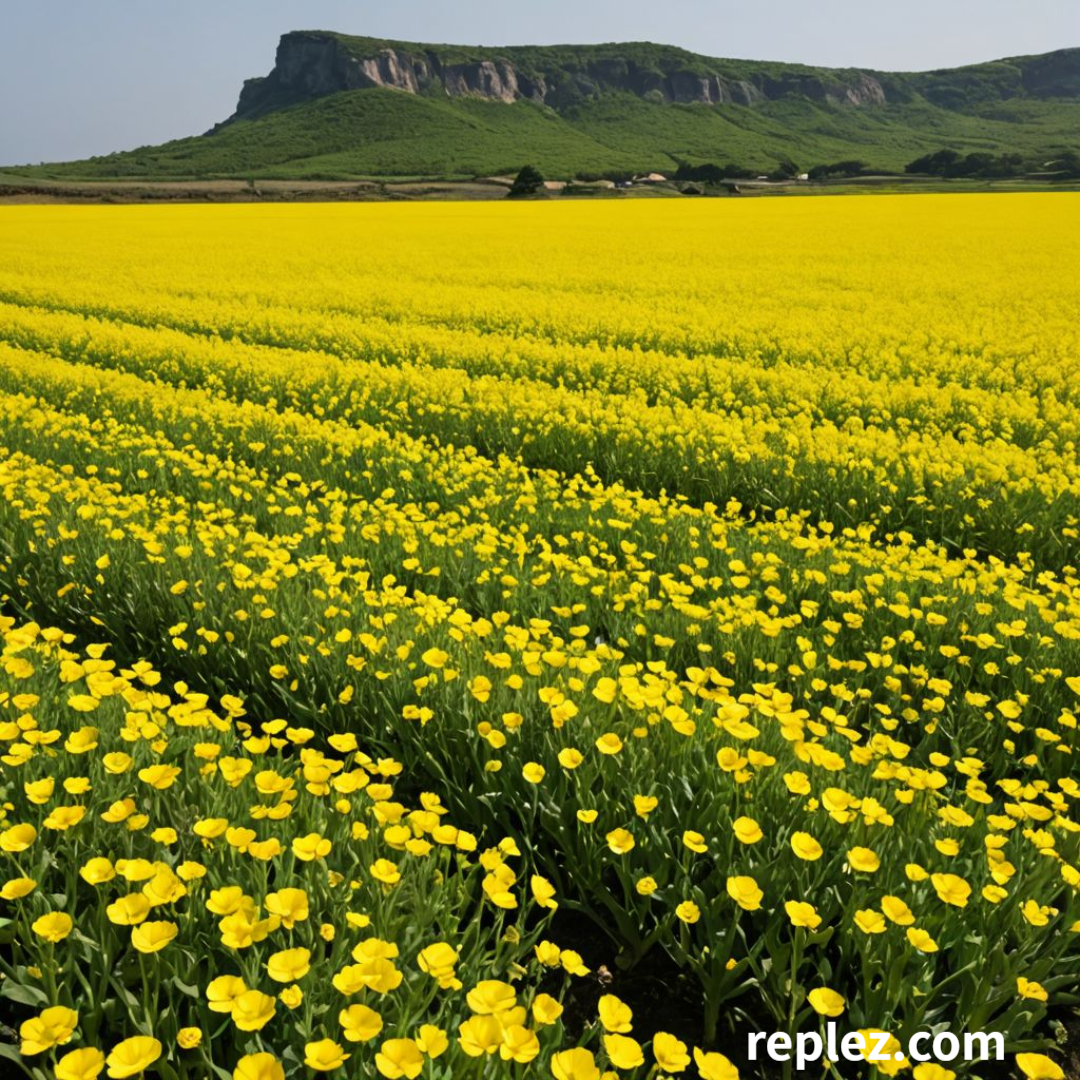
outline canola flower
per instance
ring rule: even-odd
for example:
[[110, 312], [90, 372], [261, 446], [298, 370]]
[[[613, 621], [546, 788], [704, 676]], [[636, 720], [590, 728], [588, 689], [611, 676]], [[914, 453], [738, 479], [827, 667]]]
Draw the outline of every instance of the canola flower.
[[[1074, 203], [1059, 197], [564, 206], [539, 230], [535, 208], [397, 207], [275, 208], [269, 230], [245, 207], [155, 209], [156, 232], [128, 209], [108, 219], [67, 208], [6, 209], [0, 241], [0, 795], [0, 913], [17, 928], [5, 976], [24, 1012], [20, 1054], [65, 1079], [153, 1070], [260, 1080], [319, 1074], [628, 1076], [738, 1076], [722, 1049], [745, 1002], [781, 1030], [887, 1027], [897, 1044], [922, 1026], [1003, 1030], [1024, 1076], [1056, 1076], [1046, 1018], [1080, 976], [1080, 785], [1075, 781], [1080, 662], [1075, 376], [1080, 300], [1060, 272]], [[622, 968], [665, 954], [698, 984], [702, 1045], [654, 1027], [611, 989], [582, 1022], [568, 1005], [594, 977], [592, 961], [559, 940], [567, 910], [594, 921]], [[987, 224], [987, 207], [1014, 223], [1020, 253], [1002, 252]], [[933, 1067], [898, 1061], [878, 1072], [941, 1080]], [[618, 285], [595, 265], [597, 250], [621, 270]], [[376, 270], [346, 242], [386, 253]], [[723, 273], [707, 230], [723, 230]], [[518, 244], [482, 242], [493, 227]]]

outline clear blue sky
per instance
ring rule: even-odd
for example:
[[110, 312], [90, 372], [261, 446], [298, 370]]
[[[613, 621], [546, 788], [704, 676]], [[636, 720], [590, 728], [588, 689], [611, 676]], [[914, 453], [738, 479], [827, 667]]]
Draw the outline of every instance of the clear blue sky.
[[901, 70], [925, 69], [1080, 45], [1080, 0], [617, 0], [181, 0], [169, 4], [163, 0], [0, 0], [0, 165], [78, 158], [200, 133], [232, 113], [243, 78], [269, 72], [278, 36], [289, 29], [326, 29], [411, 40], [497, 45], [645, 40], [680, 45], [708, 55]]

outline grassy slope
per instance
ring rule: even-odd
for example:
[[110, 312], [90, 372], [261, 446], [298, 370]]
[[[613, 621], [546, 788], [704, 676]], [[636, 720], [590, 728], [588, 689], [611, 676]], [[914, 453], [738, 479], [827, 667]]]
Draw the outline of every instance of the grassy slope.
[[837, 108], [790, 97], [754, 107], [653, 104], [631, 95], [611, 95], [573, 107], [561, 115], [527, 102], [509, 105], [470, 99], [445, 99], [376, 89], [341, 93], [226, 126], [214, 133], [86, 161], [8, 170], [6, 174], [58, 179], [251, 177], [344, 178], [378, 175], [465, 176], [513, 171], [530, 161], [552, 176], [568, 176], [581, 171], [671, 169], [678, 159], [739, 163], [762, 170], [789, 156], [802, 166], [855, 157], [881, 169], [898, 169], [918, 154], [943, 147], [1039, 153], [1078, 144], [1080, 102], [1024, 100], [986, 104], [975, 114], [945, 110], [920, 99], [879, 109]]

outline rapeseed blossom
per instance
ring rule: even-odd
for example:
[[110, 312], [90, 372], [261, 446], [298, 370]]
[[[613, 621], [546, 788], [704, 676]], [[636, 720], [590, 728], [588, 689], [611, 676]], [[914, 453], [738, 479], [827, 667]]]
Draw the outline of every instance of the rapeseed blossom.
[[[494, 221], [465, 208], [280, 207], [256, 230], [245, 208], [161, 208], [153, 231], [124, 208], [110, 218], [9, 207], [0, 242], [0, 594], [5, 600], [0, 657], [0, 915], [13, 921], [13, 970], [30, 1012], [20, 1023], [20, 1053], [68, 1080], [214, 1066], [240, 1080], [283, 1080], [298, 1069], [414, 1078], [434, 1069], [591, 1080], [636, 1070], [734, 1080], [739, 1066], [724, 1055], [735, 1003], [801, 1031], [847, 1014], [854, 1026], [892, 1018], [895, 1038], [929, 1015], [955, 1029], [1001, 1025], [1025, 1077], [1057, 1078], [1045, 1016], [1080, 975], [1077, 718], [1080, 701], [1080, 477], [1075, 379], [1080, 299], [1068, 275], [1071, 201], [1026, 197], [574, 205], [537, 229], [536, 207], [503, 208], [499, 245], [481, 242]], [[625, 970], [660, 962], [697, 996], [703, 1045], [647, 1024]], [[597, 946], [564, 939], [566, 911], [593, 913], [612, 936]], [[990, 239], [989, 209], [1020, 245], [1008, 259]], [[921, 1080], [949, 1080], [939, 1065], [891, 1063]], [[597, 251], [623, 271], [616, 291], [597, 267]], [[710, 233], [725, 235], [724, 274]]]

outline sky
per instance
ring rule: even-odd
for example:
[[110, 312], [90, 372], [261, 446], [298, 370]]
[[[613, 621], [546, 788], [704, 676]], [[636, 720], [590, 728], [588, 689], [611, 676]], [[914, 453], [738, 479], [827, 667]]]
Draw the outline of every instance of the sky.
[[0, 0], [0, 165], [77, 159], [200, 133], [232, 113], [243, 79], [270, 72], [279, 35], [291, 29], [324, 29], [404, 40], [491, 45], [573, 43], [642, 40], [678, 45], [706, 55], [892, 70], [923, 70], [1080, 45], [1080, 0], [715, 0], [435, 0], [183, 0], [178, 4], [152, 0], [51, 0], [47, 3]]

